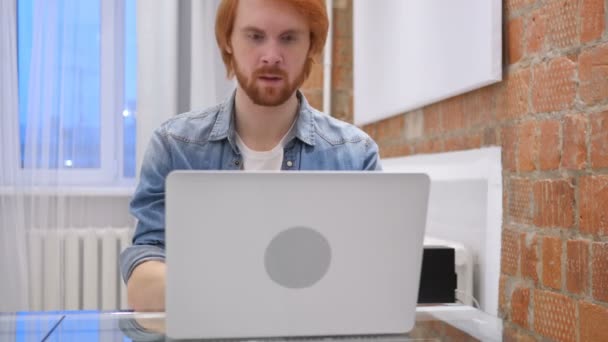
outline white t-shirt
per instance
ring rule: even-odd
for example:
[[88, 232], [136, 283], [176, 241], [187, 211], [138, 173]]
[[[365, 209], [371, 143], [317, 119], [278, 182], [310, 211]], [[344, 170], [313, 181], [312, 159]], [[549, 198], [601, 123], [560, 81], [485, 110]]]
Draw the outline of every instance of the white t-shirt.
[[245, 144], [237, 133], [236, 136], [236, 143], [240, 151], [243, 158], [243, 170], [250, 171], [280, 171], [282, 166], [284, 153], [284, 148], [287, 137], [295, 125], [295, 120], [292, 126], [275, 147], [268, 151], [256, 151], [251, 149], [247, 146]]

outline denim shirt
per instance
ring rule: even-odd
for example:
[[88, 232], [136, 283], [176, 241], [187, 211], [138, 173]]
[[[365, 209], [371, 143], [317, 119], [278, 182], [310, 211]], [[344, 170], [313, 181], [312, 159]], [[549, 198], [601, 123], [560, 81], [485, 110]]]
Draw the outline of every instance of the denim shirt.
[[[126, 282], [135, 267], [145, 261], [152, 260], [165, 260], [165, 179], [172, 170], [240, 170], [242, 166], [242, 157], [235, 143], [234, 108], [235, 91], [225, 102], [209, 109], [180, 114], [164, 123], [154, 132], [144, 157], [139, 182], [130, 205], [131, 212], [138, 221], [131, 246], [125, 249], [120, 256], [121, 275]], [[378, 146], [369, 136], [357, 127], [333, 118], [316, 110], [309, 105], [299, 90], [297, 95], [300, 102], [297, 119], [293, 128], [287, 136], [282, 167], [282, 171], [312, 170], [359, 171], [368, 170], [380, 170]]]

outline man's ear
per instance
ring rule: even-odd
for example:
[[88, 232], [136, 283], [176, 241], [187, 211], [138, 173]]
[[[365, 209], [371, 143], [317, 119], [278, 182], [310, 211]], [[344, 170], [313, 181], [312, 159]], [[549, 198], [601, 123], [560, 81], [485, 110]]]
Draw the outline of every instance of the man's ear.
[[307, 58], [311, 59], [315, 59], [316, 56], [315, 55], [313, 52], [313, 49], [312, 42], [311, 42], [308, 49]]
[[311, 52], [313, 51], [309, 49], [309, 51], [307, 55], [307, 60], [313, 60], [311, 61], [316, 62], [316, 58], [315, 58], [316, 56]]
[[233, 55], [232, 40], [232, 35], [230, 35], [227, 40], [226, 43], [225, 51], [229, 54]]

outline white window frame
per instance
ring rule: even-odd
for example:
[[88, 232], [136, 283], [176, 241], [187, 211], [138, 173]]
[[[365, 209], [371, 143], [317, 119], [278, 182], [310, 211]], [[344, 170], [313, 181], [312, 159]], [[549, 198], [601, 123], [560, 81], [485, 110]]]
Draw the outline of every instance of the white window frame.
[[[135, 182], [135, 178], [126, 178], [123, 173], [124, 157], [124, 127], [122, 115], [124, 104], [124, 99], [125, 5], [123, 0], [100, 0], [100, 53], [100, 167], [95, 169], [86, 169], [82, 168], [66, 169], [62, 168], [50, 170], [38, 169], [21, 169], [20, 151], [16, 152], [16, 158], [7, 161], [7, 166], [16, 170], [16, 181], [21, 184], [29, 184], [42, 187], [59, 185], [95, 187], [132, 187]], [[20, 148], [19, 140], [13, 146]], [[7, 157], [15, 154], [7, 152]], [[16, 140], [20, 139], [17, 133]], [[18, 126], [18, 117], [16, 121]]]

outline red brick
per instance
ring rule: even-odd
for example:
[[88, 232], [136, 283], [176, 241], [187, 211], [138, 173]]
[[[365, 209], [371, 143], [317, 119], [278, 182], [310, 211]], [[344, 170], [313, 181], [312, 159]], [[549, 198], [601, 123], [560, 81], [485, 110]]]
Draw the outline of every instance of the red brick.
[[608, 317], [608, 307], [596, 305], [582, 300], [579, 304], [580, 340], [581, 342], [594, 341], [608, 341]]
[[441, 108], [439, 104], [433, 104], [423, 109], [424, 117], [424, 134], [428, 136], [429, 135], [435, 135], [441, 132], [441, 122], [440, 118], [441, 114]]
[[339, 66], [353, 66], [353, 43], [352, 38], [344, 38], [333, 39], [333, 51], [332, 49], [333, 57], [332, 55], [334, 65]]
[[412, 148], [410, 145], [406, 144], [401, 144], [397, 145], [383, 146], [380, 148], [380, 152], [381, 158], [388, 158], [404, 156], [411, 155], [412, 153]]
[[565, 48], [574, 46], [579, 43], [578, 23], [579, 17], [579, 1], [567, 0], [548, 0], [544, 8], [546, 16], [546, 24], [547, 44], [550, 49]]
[[529, 325], [528, 318], [528, 312], [530, 300], [530, 288], [516, 288], [511, 297], [511, 318], [512, 322], [528, 330]]
[[322, 99], [323, 93], [322, 95], [322, 90], [312, 89], [302, 89], [302, 92], [306, 99], [312, 107], [321, 110], [323, 101]]
[[576, 93], [576, 87], [575, 74], [576, 64], [571, 60], [565, 57], [560, 57], [554, 59], [547, 63], [540, 64], [533, 67], [532, 101], [534, 110], [538, 113], [559, 111], [569, 108], [573, 105]]
[[530, 5], [536, 1], [537, 0], [505, 0], [504, 3], [505, 9], [508, 11], [515, 11]]
[[518, 337], [518, 329], [510, 325], [507, 325], [505, 321], [505, 323], [503, 326], [502, 333], [502, 341], [505, 342], [510, 342], [521, 341]]
[[503, 331], [503, 337], [502, 341], [505, 342], [535, 342], [537, 341], [533, 336], [528, 333], [524, 331], [517, 330], [517, 329], [506, 326], [504, 326]]
[[373, 124], [368, 124], [362, 127], [362, 130], [370, 136], [373, 140], [377, 140], [376, 128], [377, 124], [375, 123], [371, 123]]
[[582, 52], [579, 59], [580, 98], [586, 103], [590, 105], [602, 102], [608, 99], [608, 43], [593, 48]]
[[539, 227], [554, 227], [571, 228], [574, 224], [574, 206], [575, 202], [574, 187], [570, 180], [546, 180], [537, 182], [534, 185], [534, 224]]
[[536, 161], [538, 158], [538, 138], [536, 131], [537, 126], [535, 121], [528, 121], [521, 124], [518, 129], [519, 140], [518, 143], [518, 171], [523, 172], [536, 170]]
[[424, 154], [437, 153], [443, 151], [443, 141], [438, 139], [431, 139], [418, 143], [414, 145], [414, 152], [417, 154]]
[[502, 191], [502, 205], [503, 209], [502, 218], [503, 223], [512, 222], [511, 217], [513, 213], [511, 207], [510, 197], [511, 195], [511, 183], [509, 178], [503, 176], [502, 183], [503, 189], [508, 189]]
[[456, 151], [465, 150], [467, 146], [465, 137], [461, 136], [456, 137], [446, 138], [444, 142], [444, 151]]
[[608, 111], [598, 114], [592, 115], [590, 119], [591, 123], [591, 135], [590, 139], [591, 149], [591, 166], [594, 168], [604, 168], [608, 167]]
[[311, 90], [322, 90], [323, 84], [323, 65], [318, 63], [314, 63], [312, 67], [311, 72], [308, 78], [302, 86], [302, 89]]
[[405, 140], [414, 140], [425, 137], [424, 132], [424, 112], [419, 110], [407, 112], [404, 116], [404, 131], [403, 136]]
[[546, 36], [546, 20], [542, 10], [537, 10], [532, 13], [528, 22], [526, 36], [527, 45], [526, 48], [526, 54], [533, 54], [541, 51], [543, 48]]
[[549, 170], [554, 170], [559, 168], [561, 156], [560, 129], [560, 122], [556, 120], [548, 120], [540, 123], [540, 151], [542, 151], [539, 155], [539, 159], [540, 169], [544, 171]]
[[571, 115], [566, 117], [564, 123], [564, 129], [563, 136], [564, 142], [563, 146], [562, 167], [566, 169], [582, 169], [586, 167], [587, 153], [587, 145], [586, 141], [587, 131], [587, 118], [583, 115], [580, 114], [576, 115]]
[[504, 229], [502, 233], [501, 267], [501, 272], [505, 274], [512, 275], [517, 275], [519, 263], [520, 250], [519, 247], [520, 234], [518, 232], [508, 229]]
[[520, 258], [521, 262], [520, 268], [522, 277], [533, 280], [535, 283], [539, 280], [538, 273], [538, 238], [534, 234], [530, 233], [522, 233], [520, 236], [520, 242], [521, 254]]
[[594, 299], [605, 302], [608, 302], [608, 243], [605, 242], [601, 243], [592, 243], [592, 295]]
[[497, 136], [500, 135], [500, 128], [495, 128], [489, 127], [491, 128], [484, 128], [483, 135], [483, 140], [482, 145], [485, 146], [494, 146], [498, 145], [498, 141]]
[[566, 296], [546, 291], [536, 290], [534, 293], [534, 330], [538, 333], [548, 338], [560, 341], [576, 341], [576, 320], [575, 316], [576, 306], [574, 300]]
[[396, 139], [400, 139], [404, 133], [404, 129], [405, 119], [404, 115], [398, 115], [378, 122], [377, 127], [377, 135], [379, 141], [384, 141]]
[[474, 127], [482, 125], [487, 125], [488, 121], [492, 120], [494, 111], [494, 104], [497, 91], [500, 88], [496, 85], [489, 86], [479, 89], [467, 94], [464, 100], [464, 108], [466, 123], [468, 127]]
[[346, 90], [332, 90], [332, 116], [343, 121], [351, 123], [353, 122], [353, 98], [352, 91]]
[[335, 40], [342, 38], [352, 38], [353, 17], [352, 4], [351, 6], [352, 1], [344, 1], [341, 3], [345, 6], [335, 6], [339, 3], [335, 2], [334, 3], [333, 17], [334, 29], [334, 34]]
[[508, 211], [507, 209], [508, 220], [515, 223], [528, 224], [532, 224], [532, 185], [529, 180], [517, 178], [509, 179], [508, 192]]
[[449, 99], [441, 103], [442, 115], [442, 128], [444, 132], [450, 132], [462, 129], [466, 127], [465, 116], [464, 117], [463, 96], [457, 96]]
[[560, 237], [548, 237], [543, 237], [542, 244], [542, 261], [543, 265], [542, 276], [543, 284], [547, 287], [559, 290], [561, 287], [561, 281], [562, 277], [561, 268], [562, 243]]
[[502, 157], [502, 162], [504, 170], [509, 171], [515, 171], [517, 166], [517, 161], [516, 157], [518, 136], [518, 131], [517, 127], [511, 126], [507, 127], [504, 127], [501, 131]]
[[537, 338], [530, 333], [526, 331], [520, 331], [518, 337], [518, 342], [537, 342], [538, 340]]
[[583, 43], [595, 40], [601, 37], [606, 26], [605, 21], [605, 0], [582, 0], [582, 5], [580, 18], [581, 22], [581, 41]]
[[[332, 89], [353, 89], [353, 70], [352, 66], [336, 65], [332, 67]], [[322, 83], [322, 77], [321, 80]]]
[[529, 107], [530, 72], [529, 69], [523, 69], [518, 71], [509, 73], [506, 76], [502, 87], [498, 92], [496, 103], [497, 119], [502, 120], [516, 118], [526, 115], [530, 112]]
[[608, 212], [606, 208], [608, 208], [608, 176], [586, 176], [580, 178], [579, 193], [579, 213], [580, 217], [579, 222], [581, 232], [591, 234], [603, 236], [608, 235]]
[[501, 274], [499, 280], [499, 317], [505, 317], [506, 309], [507, 311], [506, 304], [507, 296], [506, 292], [507, 282], [509, 278], [507, 275]]
[[522, 58], [523, 54], [523, 48], [524, 28], [523, 17], [520, 17], [509, 20], [506, 24], [506, 35], [507, 41], [506, 48], [507, 64], [513, 64], [517, 62]]
[[482, 145], [482, 137], [481, 133], [474, 133], [476, 134], [471, 134], [465, 137], [465, 144], [464, 148], [467, 150], [480, 148]]
[[571, 240], [567, 242], [566, 271], [566, 287], [569, 292], [580, 295], [583, 295], [587, 293], [588, 284], [589, 254], [588, 250], [589, 242], [582, 240]]

